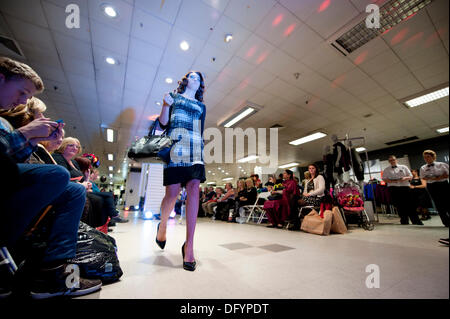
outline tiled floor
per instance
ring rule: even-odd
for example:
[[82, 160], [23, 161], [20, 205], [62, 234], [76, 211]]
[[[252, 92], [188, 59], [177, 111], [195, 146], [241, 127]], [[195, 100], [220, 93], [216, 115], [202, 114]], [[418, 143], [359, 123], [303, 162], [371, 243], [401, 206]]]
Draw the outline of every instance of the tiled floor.
[[[323, 237], [306, 233], [267, 228], [260, 225], [234, 224], [202, 218], [198, 221], [195, 240], [195, 251], [198, 267], [194, 273], [182, 270], [181, 247], [184, 241], [185, 225], [180, 225], [178, 220], [170, 220], [167, 232], [167, 244], [164, 252], [157, 247], [155, 241], [157, 221], [144, 221], [129, 215], [130, 223], [118, 224], [110, 235], [116, 239], [118, 246], [118, 254], [124, 274], [119, 282], [103, 287], [101, 291], [81, 298], [182, 298], [228, 298], [244, 299], [249, 298], [413, 298], [417, 299], [440, 298], [449, 298], [449, 248], [438, 243], [438, 238], [449, 237], [447, 228], [442, 227], [439, 218], [435, 216], [423, 226], [401, 226], [396, 218], [381, 218], [374, 231], [365, 231], [360, 228], [352, 227], [350, 232], [344, 235], [334, 235]], [[380, 272], [380, 288], [367, 289], [366, 280], [370, 274], [365, 268], [372, 264], [378, 265]]]

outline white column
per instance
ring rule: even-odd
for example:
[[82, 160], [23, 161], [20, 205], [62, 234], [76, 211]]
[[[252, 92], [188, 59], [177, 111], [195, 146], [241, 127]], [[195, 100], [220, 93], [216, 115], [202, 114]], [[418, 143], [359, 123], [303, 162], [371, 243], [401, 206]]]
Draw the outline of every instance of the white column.
[[149, 172], [147, 180], [147, 185], [145, 195], [144, 212], [151, 212], [154, 214], [160, 214], [160, 206], [163, 198], [165, 194], [165, 188], [163, 185], [163, 164], [149, 164], [148, 168]]

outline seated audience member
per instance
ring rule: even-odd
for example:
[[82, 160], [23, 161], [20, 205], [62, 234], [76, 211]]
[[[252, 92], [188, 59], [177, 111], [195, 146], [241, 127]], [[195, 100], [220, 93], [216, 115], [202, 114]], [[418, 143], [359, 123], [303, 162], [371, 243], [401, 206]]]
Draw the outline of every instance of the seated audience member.
[[217, 201], [223, 197], [224, 195], [224, 191], [222, 188], [218, 187], [215, 190], [215, 195], [212, 197], [213, 198], [202, 205], [207, 217], [211, 217], [214, 216], [214, 211], [213, 209], [216, 205], [217, 207]]
[[97, 184], [96, 181], [99, 177], [99, 171], [96, 169], [92, 169], [92, 170], [90, 174], [89, 181], [91, 182], [92, 188], [92, 192], [96, 193], [100, 193], [100, 189]]
[[306, 189], [306, 185], [311, 178], [311, 174], [310, 174], [309, 170], [304, 172], [304, 179], [302, 181], [302, 185], [304, 190]]
[[307, 167], [310, 175], [310, 178], [304, 181], [305, 182], [304, 187], [304, 191], [302, 195], [302, 198], [298, 200], [299, 206], [309, 206], [320, 207], [323, 198], [325, 194], [325, 180], [323, 176], [319, 175], [319, 170], [316, 164], [311, 164]]
[[255, 188], [253, 179], [249, 178], [245, 180], [245, 189], [241, 192], [239, 192], [239, 198], [237, 198], [236, 210], [239, 214], [239, 215], [242, 219], [244, 216], [244, 211], [243, 206], [254, 205], [258, 196], [256, 186]]
[[303, 193], [303, 186], [300, 184], [299, 180], [300, 179], [294, 176], [294, 179], [298, 187], [301, 194]]
[[272, 184], [272, 186], [276, 184], [276, 179], [274, 175], [270, 175], [268, 178], [268, 182], [265, 183], [265, 186], [269, 186], [267, 185]]
[[[74, 258], [76, 253], [78, 227], [85, 200], [85, 187], [69, 182], [69, 176], [68, 171], [55, 165], [23, 164], [36, 149], [36, 145], [42, 141], [50, 141], [60, 138], [63, 126], [46, 118], [38, 118], [26, 125], [14, 130], [0, 120], [0, 149], [4, 154], [17, 163], [17, 168], [19, 184], [12, 195], [2, 200], [2, 221], [0, 225], [0, 240], [10, 247], [14, 246], [30, 224], [47, 206], [52, 205], [55, 215], [45, 253], [39, 265], [33, 270], [28, 283], [33, 298], [48, 298], [60, 295], [70, 296], [87, 294], [101, 289], [101, 281], [79, 278], [75, 287], [68, 287], [66, 282], [71, 273], [67, 263], [69, 259]], [[0, 110], [9, 110], [21, 104], [26, 104], [28, 99], [44, 90], [44, 86], [42, 80], [28, 65], [0, 56]], [[4, 273], [0, 272], [0, 293], [7, 296], [12, 288], [12, 282], [6, 278]]]
[[277, 178], [275, 184], [282, 184], [283, 182], [283, 174], [279, 174], [278, 180]]
[[433, 207], [431, 201], [430, 197], [426, 188], [426, 181], [420, 178], [418, 170], [414, 169], [411, 172], [413, 176], [412, 180], [410, 181], [411, 195], [413, 206], [418, 212], [422, 214], [422, 220], [426, 220], [431, 219], [430, 213], [428, 211], [428, 207]]
[[285, 222], [291, 214], [291, 212], [296, 212], [297, 208], [295, 200], [300, 196], [299, 190], [295, 181], [293, 178], [293, 172], [290, 170], [285, 170], [284, 175], [283, 173], [284, 180], [283, 184], [284, 188], [282, 191], [272, 191], [272, 195], [279, 194], [283, 195], [281, 199], [271, 200], [265, 201], [264, 205], [264, 209], [266, 210], [268, 219], [271, 225], [267, 226], [273, 228], [282, 228]]
[[204, 215], [204, 216], [209, 217], [210, 217], [207, 209], [207, 203], [211, 200], [215, 198], [216, 194], [213, 187], [208, 187], [207, 191], [205, 191], [205, 196], [203, 201], [201, 205]]
[[221, 219], [223, 220], [228, 219], [228, 221], [232, 221], [234, 216], [230, 216], [232, 218], [227, 218], [229, 217], [229, 210], [233, 208], [234, 210], [235, 196], [235, 191], [231, 183], [227, 183], [225, 186], [226, 193], [225, 194], [221, 199], [217, 200], [217, 206], [215, 216], [216, 219]]

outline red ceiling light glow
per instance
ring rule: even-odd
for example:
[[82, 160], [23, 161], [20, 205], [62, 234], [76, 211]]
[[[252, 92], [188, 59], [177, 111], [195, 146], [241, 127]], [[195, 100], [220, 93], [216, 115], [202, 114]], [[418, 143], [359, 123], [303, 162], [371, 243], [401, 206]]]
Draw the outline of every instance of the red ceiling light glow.
[[291, 24], [284, 32], [284, 36], [287, 37], [295, 30], [296, 24], [294, 23], [295, 24]]
[[273, 19], [272, 26], [274, 26], [274, 27], [280, 24], [283, 19], [283, 14], [279, 14], [274, 20]]
[[331, 0], [326, 0], [322, 2], [318, 10], [319, 14], [320, 13], [326, 10], [329, 6], [331, 2]]

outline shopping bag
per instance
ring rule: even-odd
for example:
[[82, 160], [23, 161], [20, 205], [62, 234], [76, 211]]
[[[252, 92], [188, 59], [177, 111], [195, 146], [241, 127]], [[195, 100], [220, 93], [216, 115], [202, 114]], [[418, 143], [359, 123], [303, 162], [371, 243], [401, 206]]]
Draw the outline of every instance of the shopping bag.
[[332, 214], [332, 219], [331, 230], [330, 228], [331, 233], [344, 234], [347, 232], [347, 228], [340, 212], [338, 207], [334, 206], [331, 212]]
[[320, 217], [316, 210], [312, 210], [303, 220], [301, 226], [301, 230], [310, 233], [321, 235], [329, 235], [331, 227], [332, 219], [332, 215], [330, 211], [324, 211], [324, 218]]

